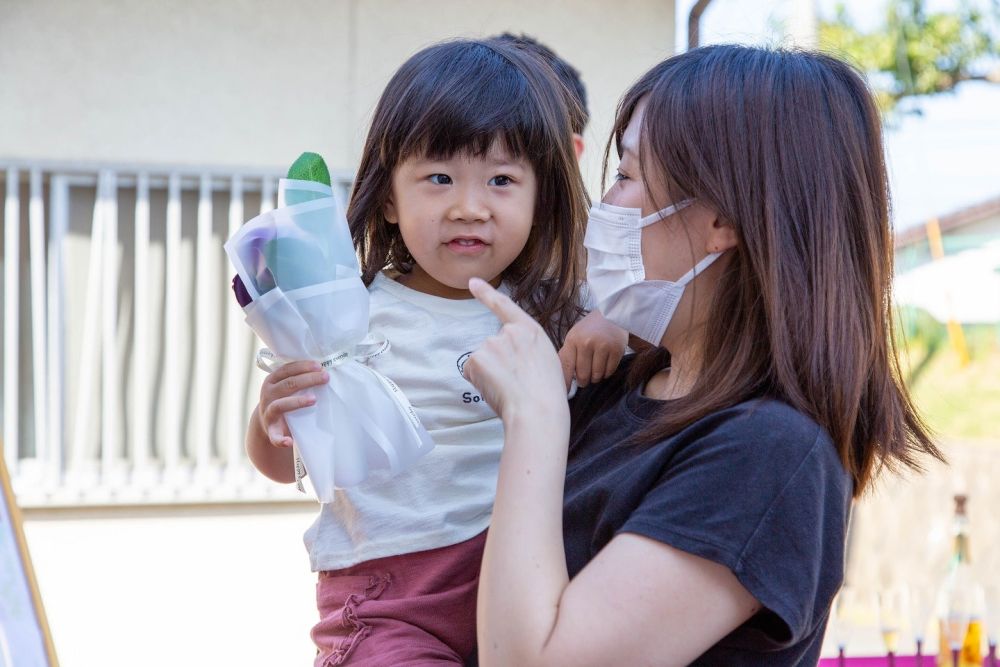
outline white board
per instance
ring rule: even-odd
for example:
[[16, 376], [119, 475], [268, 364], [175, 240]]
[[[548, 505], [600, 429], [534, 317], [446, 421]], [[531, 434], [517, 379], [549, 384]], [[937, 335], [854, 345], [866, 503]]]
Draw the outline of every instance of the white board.
[[0, 443], [0, 543], [0, 667], [54, 667], [58, 665], [24, 537], [20, 514], [14, 498]]

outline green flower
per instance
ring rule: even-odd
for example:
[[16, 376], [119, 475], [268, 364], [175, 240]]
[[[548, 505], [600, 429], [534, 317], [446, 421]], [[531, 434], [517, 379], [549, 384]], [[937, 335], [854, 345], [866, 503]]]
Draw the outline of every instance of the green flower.
[[330, 186], [331, 182], [330, 174], [326, 164], [322, 157], [318, 154], [310, 152], [304, 152], [299, 157], [290, 167], [287, 174], [287, 178], [291, 179], [318, 182]]

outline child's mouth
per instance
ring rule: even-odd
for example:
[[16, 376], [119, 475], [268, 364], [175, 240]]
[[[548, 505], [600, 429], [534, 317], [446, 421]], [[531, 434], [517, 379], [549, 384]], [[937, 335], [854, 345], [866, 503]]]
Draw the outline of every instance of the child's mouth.
[[479, 239], [471, 238], [456, 238], [447, 243], [449, 250], [458, 254], [469, 255], [474, 255], [479, 254], [485, 250], [487, 246], [485, 242]]

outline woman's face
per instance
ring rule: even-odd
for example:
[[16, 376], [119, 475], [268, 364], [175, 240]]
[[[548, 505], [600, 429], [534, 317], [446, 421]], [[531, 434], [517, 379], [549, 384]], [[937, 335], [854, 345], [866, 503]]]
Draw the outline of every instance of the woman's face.
[[[707, 255], [707, 236], [703, 231], [703, 218], [712, 212], [695, 204], [643, 228], [641, 241], [642, 257], [647, 280], [663, 280], [676, 281]], [[677, 202], [670, 201], [665, 174], [652, 161], [641, 134], [642, 124], [647, 105], [645, 99], [639, 102], [622, 137], [622, 155], [614, 183], [601, 200], [612, 205], [641, 209], [644, 218]], [[640, 147], [645, 155], [645, 169], [640, 169]]]

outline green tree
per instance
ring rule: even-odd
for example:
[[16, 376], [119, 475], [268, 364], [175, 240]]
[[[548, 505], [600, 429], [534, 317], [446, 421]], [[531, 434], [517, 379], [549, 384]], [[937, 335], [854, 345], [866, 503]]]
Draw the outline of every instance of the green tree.
[[901, 98], [916, 95], [934, 94], [949, 91], [962, 81], [987, 78], [982, 64], [1000, 54], [1000, 43], [997, 38], [997, 23], [1000, 19], [1000, 0], [993, 0], [986, 6], [965, 1], [953, 12], [927, 12], [925, 0], [888, 0], [884, 23], [873, 31], [863, 32], [856, 27], [842, 4], [837, 4], [833, 19], [820, 21], [819, 42], [821, 47], [848, 59], [872, 75], [880, 105], [885, 112], [893, 111]]

